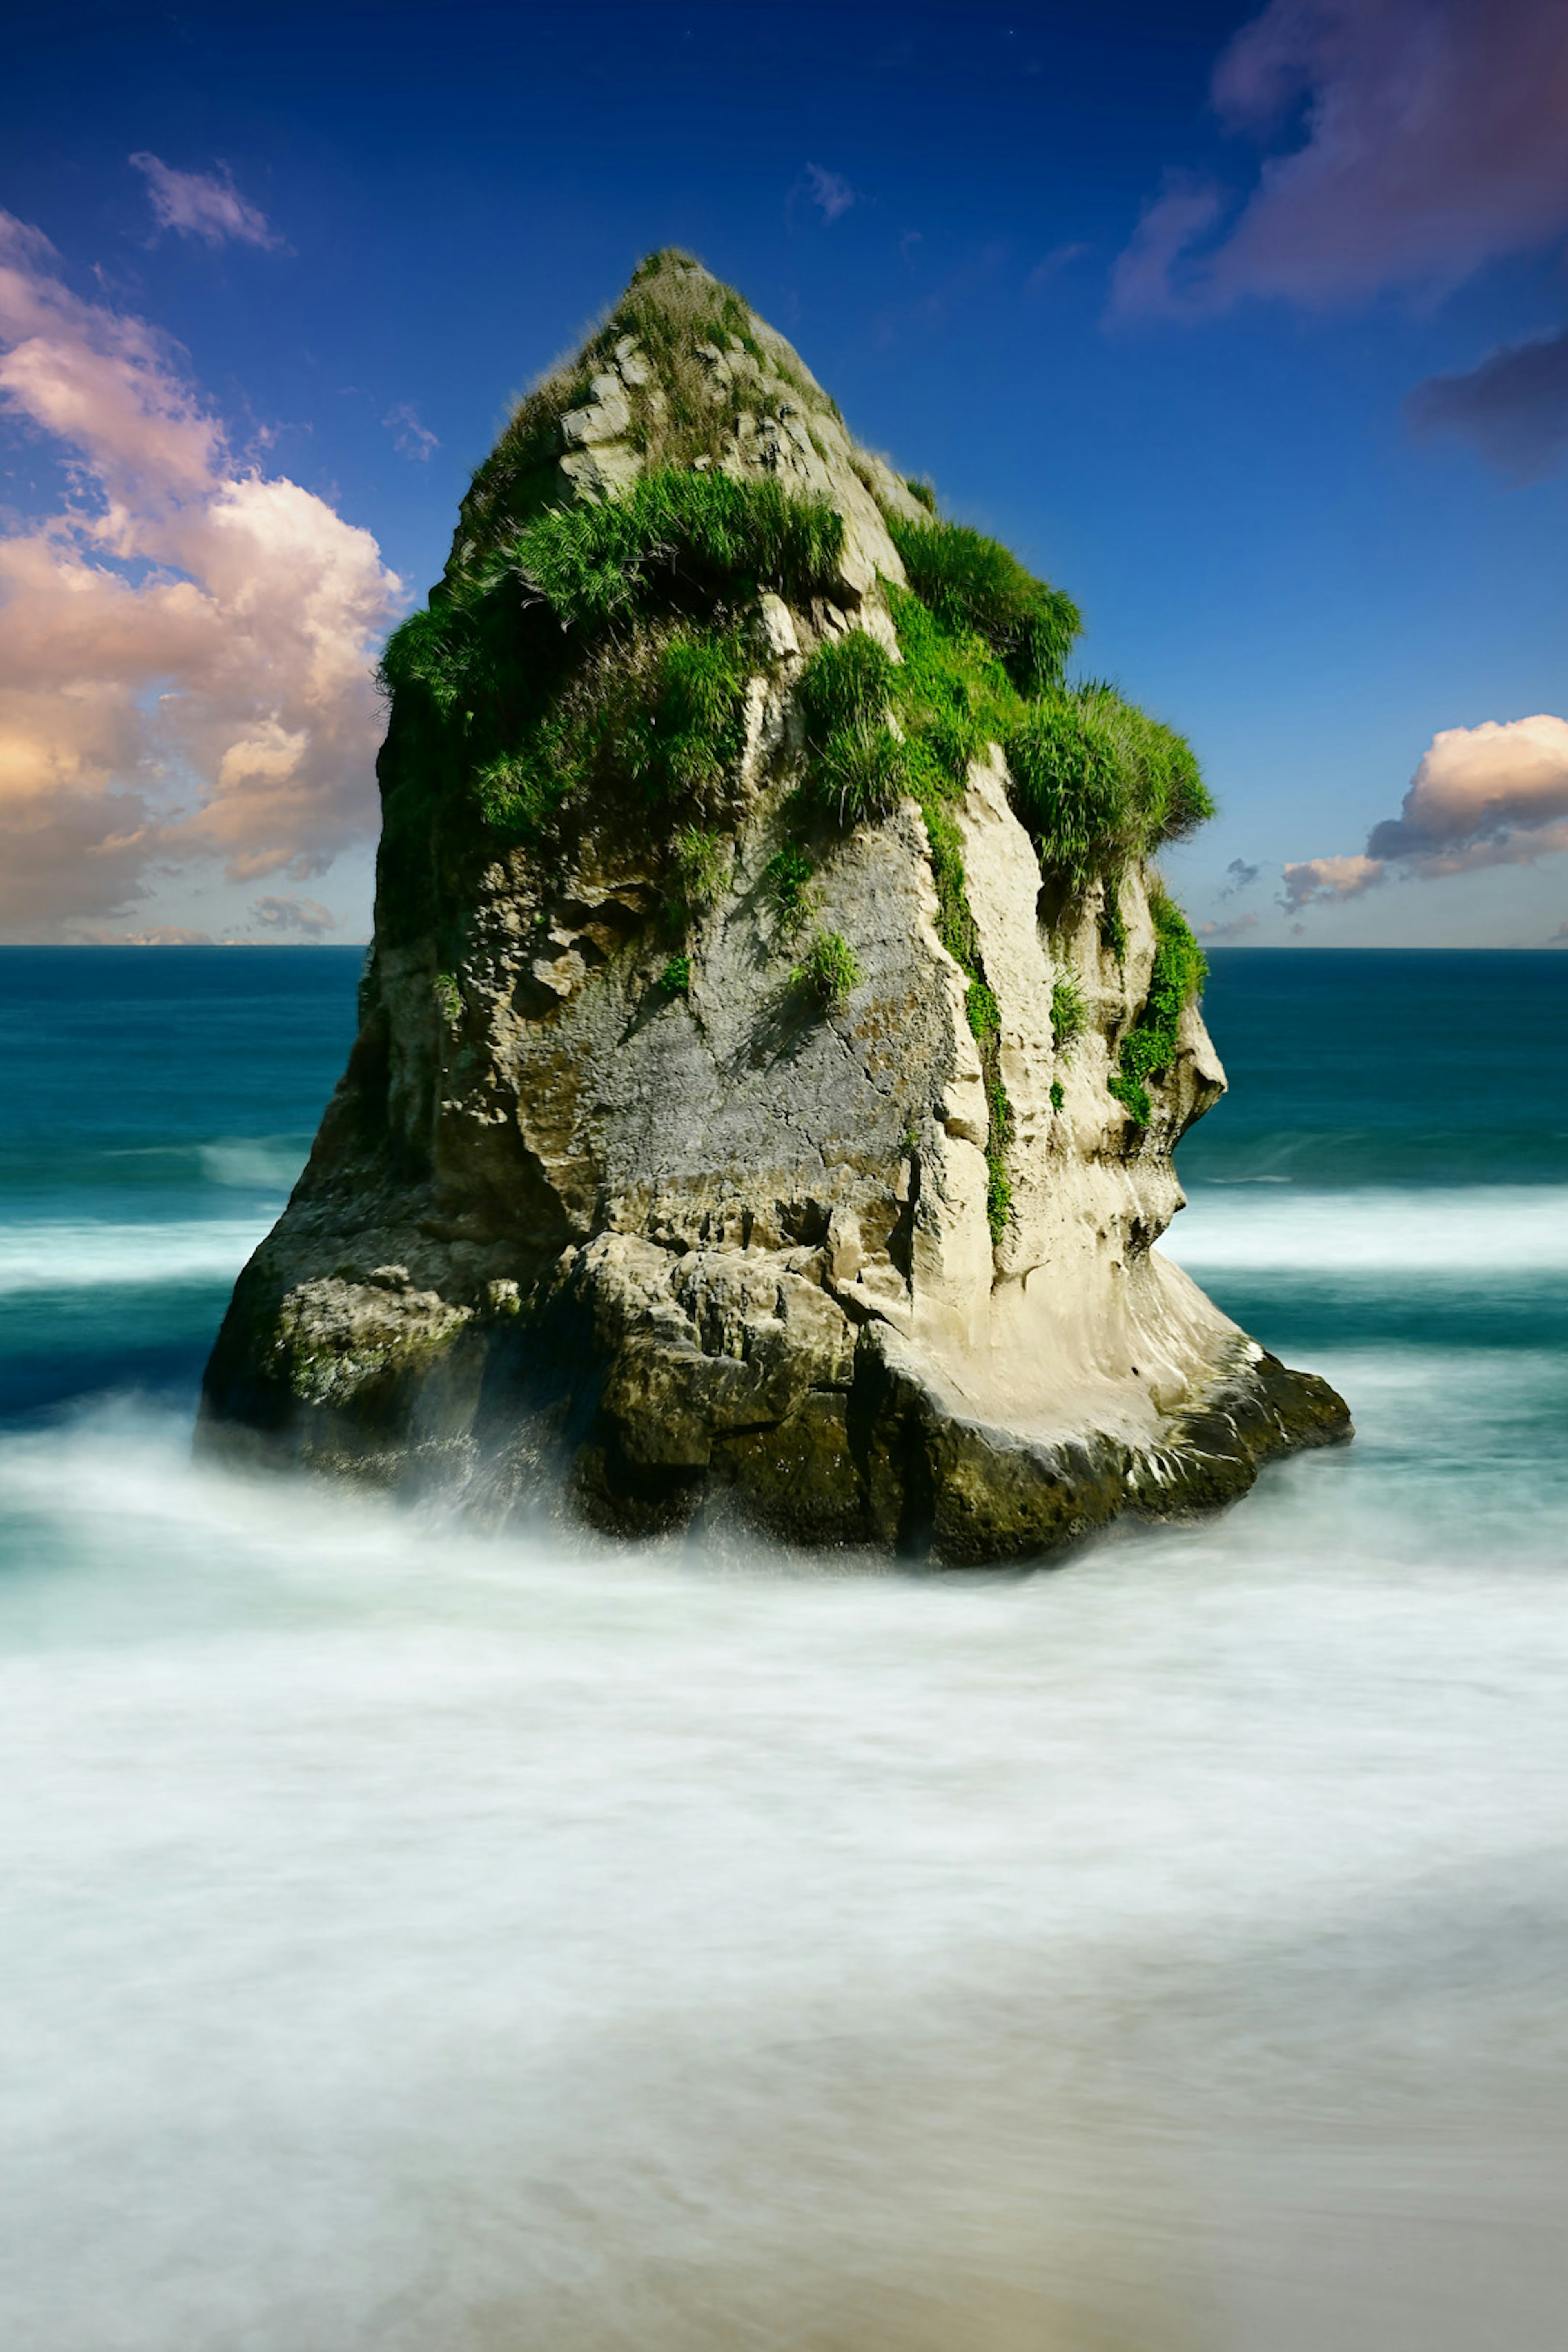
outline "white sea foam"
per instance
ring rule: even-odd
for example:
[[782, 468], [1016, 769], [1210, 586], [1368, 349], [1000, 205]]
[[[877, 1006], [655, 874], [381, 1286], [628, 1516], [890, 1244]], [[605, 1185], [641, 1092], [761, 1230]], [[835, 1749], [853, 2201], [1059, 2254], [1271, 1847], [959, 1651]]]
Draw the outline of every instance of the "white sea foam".
[[1506, 1435], [1550, 1366], [1391, 1352], [1325, 1365], [1358, 1404], [1363, 1446], [1292, 1463], [1221, 1522], [1131, 1538], [1039, 1579], [826, 1579], [537, 1538], [486, 1542], [363, 1498], [191, 1469], [184, 1426], [120, 1415], [0, 1442], [0, 1530], [30, 1531], [0, 1592], [0, 1869], [5, 1887], [5, 2340], [67, 2352], [720, 2352], [801, 2346], [814, 2352], [1557, 2352], [1563, 2303], [1568, 2021], [1553, 1999], [1568, 1913], [1554, 1858], [1568, 1837], [1567, 1628], [1549, 1498], [1515, 1465], [1500, 1543], [1478, 1542], [1479, 1487], [1436, 1488], [1453, 1449], [1432, 1408], [1480, 1392]]
[[1555, 1274], [1568, 1268], [1568, 1192], [1560, 1186], [1479, 1186], [1427, 1192], [1405, 1188], [1321, 1192], [1281, 1188], [1195, 1187], [1161, 1246], [1198, 1279], [1208, 1271], [1275, 1269], [1331, 1274], [1388, 1272], [1462, 1276], [1497, 1270]]
[[0, 1295], [147, 1286], [209, 1284], [232, 1280], [271, 1225], [270, 1216], [138, 1223], [41, 1220], [0, 1223]]

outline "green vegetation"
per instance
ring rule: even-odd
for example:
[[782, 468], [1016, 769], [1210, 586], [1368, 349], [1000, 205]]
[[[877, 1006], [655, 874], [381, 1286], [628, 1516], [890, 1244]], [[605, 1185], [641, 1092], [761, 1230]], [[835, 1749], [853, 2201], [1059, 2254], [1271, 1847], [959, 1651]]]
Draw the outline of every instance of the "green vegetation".
[[1052, 1082], [1049, 1092], [1049, 1097], [1053, 1109], [1059, 1112], [1063, 1108], [1065, 1102], [1065, 1089], [1061, 1082], [1058, 1080]]
[[800, 845], [791, 842], [776, 852], [764, 870], [763, 886], [786, 934], [800, 929], [810, 912], [814, 898], [810, 887], [814, 868], [809, 856]]
[[687, 994], [689, 989], [691, 974], [691, 963], [689, 956], [682, 954], [670, 959], [662, 969], [656, 985], [660, 993], [669, 998]]
[[801, 961], [791, 974], [791, 985], [824, 1012], [845, 1002], [863, 977], [862, 968], [851, 946], [840, 934], [818, 929], [814, 933]]
[[913, 592], [949, 631], [976, 633], [994, 648], [1016, 690], [1026, 697], [1045, 694], [1060, 684], [1068, 655], [1081, 628], [1081, 618], [1070, 597], [1031, 576], [1005, 548], [968, 527], [937, 520], [917, 524], [889, 512], [885, 519]]
[[805, 797], [844, 830], [887, 814], [909, 789], [903, 747], [886, 722], [898, 670], [883, 646], [863, 630], [854, 629], [819, 647], [804, 670], [799, 689], [809, 738]]
[[713, 903], [721, 892], [730, 864], [726, 843], [717, 834], [694, 826], [685, 826], [677, 833], [670, 846], [675, 875], [675, 894], [678, 912], [688, 919]]
[[456, 976], [449, 971], [439, 971], [433, 976], [432, 992], [438, 1014], [445, 1024], [455, 1033], [460, 1027], [463, 1012], [463, 1001]]
[[1183, 738], [1124, 700], [1113, 688], [1096, 680], [1039, 699], [1028, 707], [1004, 743], [1021, 816], [1035, 836], [1043, 863], [1063, 875], [1076, 893], [1099, 876], [1112, 878], [1167, 840], [1184, 837], [1214, 812], [1192, 751]]
[[688, 473], [666, 468], [646, 475], [620, 498], [548, 510], [525, 522], [500, 554], [529, 593], [542, 598], [563, 626], [600, 627], [635, 607], [647, 607], [657, 586], [679, 585], [732, 600], [767, 586], [803, 600], [831, 581], [843, 541], [843, 519], [822, 499], [793, 496], [773, 480], [742, 481], [717, 473]]
[[1151, 895], [1150, 908], [1157, 938], [1147, 998], [1122, 1041], [1117, 1068], [1108, 1082], [1110, 1092], [1141, 1127], [1148, 1125], [1152, 1109], [1146, 1081], [1169, 1070], [1176, 1056], [1180, 1019], [1186, 1005], [1200, 993], [1206, 972], [1206, 961], [1182, 912], [1165, 893], [1157, 890]]
[[1054, 1042], [1058, 1054], [1068, 1055], [1087, 1027], [1088, 1007], [1079, 982], [1072, 973], [1063, 973], [1055, 980], [1052, 990], [1051, 1013]]
[[910, 496], [934, 518], [938, 510], [938, 501], [934, 485], [927, 478], [906, 478], [905, 486]]

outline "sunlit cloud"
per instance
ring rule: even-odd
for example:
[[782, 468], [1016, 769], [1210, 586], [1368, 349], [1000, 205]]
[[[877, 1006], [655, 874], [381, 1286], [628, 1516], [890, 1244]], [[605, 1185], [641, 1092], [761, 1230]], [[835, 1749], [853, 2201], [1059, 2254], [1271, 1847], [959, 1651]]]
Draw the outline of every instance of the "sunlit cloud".
[[1522, 719], [1442, 730], [1434, 737], [1404, 797], [1399, 815], [1374, 825], [1363, 855], [1318, 858], [1285, 865], [1282, 903], [1293, 907], [1357, 896], [1395, 874], [1419, 879], [1436, 879], [1489, 866], [1528, 865], [1568, 848], [1568, 720], [1542, 713]]
[[1440, 294], [1492, 260], [1541, 247], [1568, 231], [1568, 13], [1558, 0], [1274, 0], [1228, 43], [1213, 74], [1213, 102], [1227, 129], [1263, 142], [1283, 134], [1292, 143], [1264, 159], [1255, 187], [1238, 207], [1216, 188], [1173, 179], [1148, 208], [1114, 275], [1113, 312], [1199, 316], [1252, 294], [1322, 306], [1397, 289]]
[[1284, 865], [1281, 904], [1299, 908], [1318, 900], [1331, 901], [1358, 897], [1386, 879], [1384, 863], [1363, 855], [1326, 856]]
[[58, 511], [0, 534], [0, 934], [13, 938], [67, 936], [146, 897], [153, 873], [220, 863], [230, 879], [308, 878], [374, 829], [374, 754], [381, 718], [372, 674], [375, 645], [401, 593], [374, 539], [300, 485], [237, 465], [222, 425], [200, 402], [175, 348], [143, 321], [77, 299], [59, 279], [58, 257], [37, 233], [0, 213], [0, 400], [62, 454], [68, 488]]
[[1197, 936], [1208, 944], [1216, 945], [1231, 943], [1258, 927], [1259, 919], [1257, 914], [1248, 912], [1239, 915], [1224, 922], [1206, 921], [1197, 926]]
[[278, 250], [285, 245], [259, 209], [239, 194], [226, 167], [209, 174], [169, 166], [151, 152], [142, 152], [131, 154], [128, 162], [145, 177], [157, 228], [170, 229], [216, 247], [232, 240]]

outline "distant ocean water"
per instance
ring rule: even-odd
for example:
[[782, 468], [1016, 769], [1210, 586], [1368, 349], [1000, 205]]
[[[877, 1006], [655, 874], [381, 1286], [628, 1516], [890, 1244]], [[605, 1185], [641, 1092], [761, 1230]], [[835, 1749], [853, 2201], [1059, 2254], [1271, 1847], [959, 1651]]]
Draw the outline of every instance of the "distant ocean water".
[[1222, 1520], [1119, 1532], [1053, 1574], [917, 1580], [569, 1548], [545, 1534], [493, 1541], [353, 1496], [219, 1476], [188, 1460], [195, 1386], [235, 1271], [285, 1198], [351, 1038], [358, 952], [354, 950], [0, 950], [0, 2341], [45, 2352], [631, 2351], [1145, 2352], [1557, 2352], [1568, 2292], [1568, 955], [1221, 953], [1206, 1009], [1234, 1092], [1182, 1147], [1190, 1203], [1165, 1244], [1250, 1331], [1342, 1389], [1361, 1432], [1353, 1447], [1282, 1464]]

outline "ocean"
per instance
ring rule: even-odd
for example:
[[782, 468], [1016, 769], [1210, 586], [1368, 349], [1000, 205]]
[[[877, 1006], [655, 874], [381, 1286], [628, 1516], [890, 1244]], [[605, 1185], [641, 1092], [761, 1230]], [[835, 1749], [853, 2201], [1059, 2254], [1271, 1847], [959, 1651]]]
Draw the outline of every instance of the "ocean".
[[435, 1514], [275, 1478], [249, 1484], [190, 1461], [195, 1384], [234, 1275], [284, 1200], [352, 1035], [357, 950], [0, 950], [0, 2341], [28, 2352], [1558, 2352], [1568, 2276], [1568, 954], [1218, 952], [1205, 1009], [1234, 1092], [1181, 1148], [1189, 1202], [1165, 1244], [1248, 1329], [1351, 1402], [1356, 1443], [1276, 1465], [1228, 1516], [1194, 1526], [1121, 1528], [1049, 1572], [937, 1576], [468, 1533]]

